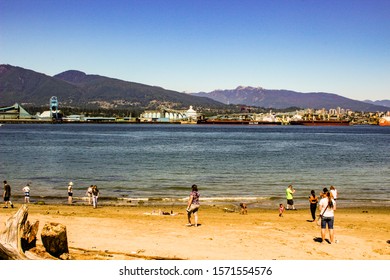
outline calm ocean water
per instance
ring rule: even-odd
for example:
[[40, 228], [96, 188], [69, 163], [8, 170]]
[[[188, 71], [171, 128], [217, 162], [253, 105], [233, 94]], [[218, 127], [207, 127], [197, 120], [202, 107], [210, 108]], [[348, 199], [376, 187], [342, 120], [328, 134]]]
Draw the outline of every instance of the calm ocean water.
[[379, 205], [390, 206], [390, 128], [375, 126], [327, 127], [269, 126], [165, 125], [136, 124], [25, 124], [7, 124], [0, 127], [0, 181], [8, 180], [12, 188], [13, 200], [22, 202], [23, 197], [22, 188], [27, 182], [31, 182], [32, 201], [53, 201], [66, 204], [68, 181], [74, 181], [74, 194], [76, 203], [81, 203], [89, 184], [97, 184], [101, 192], [100, 201], [116, 203], [136, 203], [140, 200], [151, 203], [183, 204], [187, 198], [192, 184], [197, 184], [200, 190], [202, 203], [214, 204], [248, 202], [257, 207], [276, 207], [280, 202], [285, 203], [285, 188], [291, 183], [297, 191], [294, 198], [297, 206], [307, 207], [307, 198], [312, 188], [318, 194], [323, 187], [336, 186], [340, 195], [339, 205], [347, 207], [357, 205]]

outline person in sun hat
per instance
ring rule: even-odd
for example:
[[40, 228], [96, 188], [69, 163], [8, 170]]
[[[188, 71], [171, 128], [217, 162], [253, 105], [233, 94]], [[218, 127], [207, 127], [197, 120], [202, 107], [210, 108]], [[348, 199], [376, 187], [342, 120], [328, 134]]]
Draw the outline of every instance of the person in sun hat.
[[73, 183], [71, 180], [68, 184], [68, 204], [72, 204], [73, 200]]

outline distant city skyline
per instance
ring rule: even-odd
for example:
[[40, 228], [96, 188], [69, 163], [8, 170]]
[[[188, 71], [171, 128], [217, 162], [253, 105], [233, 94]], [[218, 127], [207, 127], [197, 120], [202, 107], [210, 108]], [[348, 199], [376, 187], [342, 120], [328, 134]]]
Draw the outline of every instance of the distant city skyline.
[[68, 70], [78, 70], [90, 74], [96, 74], [128, 81], [163, 87], [167, 89], [184, 92], [208, 92], [218, 89], [233, 89], [239, 86], [262, 87], [268, 89], [285, 89], [302, 92], [322, 92], [333, 93], [356, 100], [377, 100], [390, 99], [390, 1], [383, 0], [307, 1], [282, 1], [262, 0], [222, 1], [138, 0], [94, 1], [0, 0], [0, 64], [11, 64], [52, 76]]

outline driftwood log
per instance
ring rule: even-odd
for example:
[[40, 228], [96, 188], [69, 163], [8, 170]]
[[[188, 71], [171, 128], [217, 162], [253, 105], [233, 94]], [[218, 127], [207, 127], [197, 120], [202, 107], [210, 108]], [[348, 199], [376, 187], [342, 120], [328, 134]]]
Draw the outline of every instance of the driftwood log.
[[27, 220], [28, 214], [28, 205], [23, 205], [15, 214], [6, 221], [5, 227], [4, 231], [0, 233], [0, 259], [7, 260], [15, 260], [38, 259], [44, 259], [47, 257], [42, 257], [28, 251], [28, 250], [36, 246], [36, 236], [38, 231], [39, 221], [36, 221], [33, 225]]
[[69, 252], [68, 247], [66, 228], [64, 225], [57, 223], [46, 223], [42, 230], [41, 236], [42, 242], [47, 252], [51, 255], [58, 258], [62, 259], [61, 255], [65, 254], [65, 260], [67, 257]]

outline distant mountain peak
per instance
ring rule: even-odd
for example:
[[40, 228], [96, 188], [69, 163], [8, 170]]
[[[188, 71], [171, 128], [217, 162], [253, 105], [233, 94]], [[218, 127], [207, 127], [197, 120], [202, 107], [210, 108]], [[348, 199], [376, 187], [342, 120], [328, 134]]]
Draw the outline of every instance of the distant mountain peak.
[[87, 76], [87, 74], [81, 71], [75, 70], [70, 70], [63, 72], [54, 76], [54, 78], [56, 78], [72, 83], [78, 83], [84, 80]]
[[389, 107], [390, 109], [390, 99], [386, 99], [388, 100], [378, 100], [374, 101], [370, 100], [364, 100], [364, 102], [376, 105]]
[[238, 86], [235, 90], [261, 90], [264, 88], [260, 87], [244, 86], [240, 86], [242, 85]]
[[239, 86], [235, 89], [217, 90], [208, 93], [202, 92], [192, 94], [201, 97], [208, 97], [225, 104], [231, 104], [251, 106], [267, 108], [284, 109], [293, 107], [300, 108], [328, 109], [340, 107], [346, 109], [350, 109], [354, 111], [387, 111], [389, 107], [385, 107], [387, 103], [375, 104], [371, 104], [346, 98], [333, 93], [315, 92], [304, 93], [287, 90], [278, 90], [266, 89], [259, 87]]
[[1, 64], [0, 67], [0, 74], [6, 73], [8, 71], [9, 67], [6, 67], [10, 65], [7, 65]]

